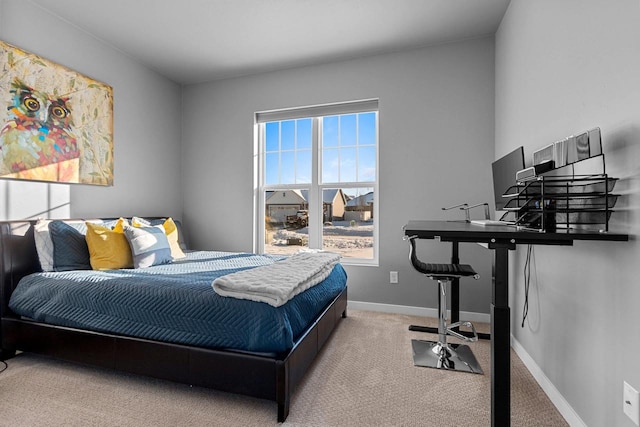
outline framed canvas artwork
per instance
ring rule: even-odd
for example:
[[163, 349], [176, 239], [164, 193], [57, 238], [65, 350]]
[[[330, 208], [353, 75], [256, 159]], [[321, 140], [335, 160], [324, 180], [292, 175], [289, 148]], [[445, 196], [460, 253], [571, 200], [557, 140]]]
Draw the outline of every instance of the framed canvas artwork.
[[101, 185], [113, 186], [113, 92], [111, 87], [39, 56], [0, 41], [0, 178]]

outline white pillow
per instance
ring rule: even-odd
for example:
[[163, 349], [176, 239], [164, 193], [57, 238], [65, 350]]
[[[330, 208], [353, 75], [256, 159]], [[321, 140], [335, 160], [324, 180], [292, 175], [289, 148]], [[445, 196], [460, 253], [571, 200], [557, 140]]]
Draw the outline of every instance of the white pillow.
[[50, 220], [39, 219], [34, 226], [34, 238], [37, 252], [41, 267], [43, 271], [54, 271], [53, 250], [53, 245], [49, 230], [49, 226]]

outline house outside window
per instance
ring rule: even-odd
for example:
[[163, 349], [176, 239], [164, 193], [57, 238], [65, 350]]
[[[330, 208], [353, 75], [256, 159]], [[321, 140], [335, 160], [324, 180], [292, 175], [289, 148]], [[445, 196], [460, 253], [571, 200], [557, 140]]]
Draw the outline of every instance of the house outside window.
[[259, 253], [278, 254], [292, 254], [303, 248], [326, 250], [341, 253], [343, 263], [377, 265], [378, 259], [378, 100], [365, 100], [352, 102], [256, 113], [256, 129], [254, 166], [255, 174], [255, 251]]

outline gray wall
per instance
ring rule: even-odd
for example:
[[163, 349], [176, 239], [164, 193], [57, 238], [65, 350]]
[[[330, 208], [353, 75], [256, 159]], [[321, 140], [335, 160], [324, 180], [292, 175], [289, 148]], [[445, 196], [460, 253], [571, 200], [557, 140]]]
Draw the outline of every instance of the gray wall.
[[[595, 126], [601, 126], [608, 173], [621, 179], [615, 191], [622, 194], [611, 228], [636, 236], [638, 227], [638, 197], [640, 65], [639, 9], [637, 0], [596, 1], [539, 1], [513, 0], [495, 39], [488, 38], [348, 61], [208, 83], [181, 88], [113, 48], [23, 0], [0, 0], [0, 38], [113, 86], [115, 103], [115, 186], [108, 187], [0, 181], [0, 220], [40, 216], [183, 215], [197, 249], [252, 250], [253, 112], [262, 110], [376, 97], [380, 99], [380, 267], [349, 266], [350, 299], [377, 303], [436, 307], [434, 286], [420, 277], [408, 265], [401, 227], [408, 219], [456, 217], [460, 213], [443, 214], [441, 206], [492, 200], [490, 161], [523, 144], [528, 160], [533, 151], [562, 137]], [[571, 248], [535, 247], [529, 321], [521, 330], [523, 250], [511, 256], [513, 334], [586, 425], [631, 425], [621, 411], [622, 379], [640, 389], [640, 371], [634, 367], [640, 350], [639, 317], [640, 288], [632, 268], [640, 257], [640, 248], [634, 237], [630, 243], [578, 243]], [[479, 270], [484, 279], [463, 285], [462, 310], [487, 313], [489, 304], [490, 252], [469, 244], [461, 246], [461, 257]], [[423, 259], [447, 261], [448, 244], [422, 241], [420, 248]], [[388, 270], [400, 271], [400, 284], [388, 285]]]
[[640, 247], [635, 236], [639, 232], [640, 96], [640, 10], [638, 0], [542, 1], [513, 0], [496, 36], [496, 156], [522, 144], [529, 162], [533, 151], [564, 137], [595, 126], [601, 126], [607, 172], [620, 179], [615, 190], [622, 195], [612, 221], [612, 230], [630, 233], [631, 241], [627, 243], [576, 243], [574, 247], [535, 247], [528, 322], [520, 328], [524, 284], [522, 278], [523, 248], [512, 256], [512, 330], [515, 337], [587, 426], [634, 426], [622, 411], [622, 384], [624, 379], [640, 390], [640, 370], [637, 365], [640, 348], [640, 288], [636, 268], [640, 259]]
[[114, 95], [114, 187], [80, 185], [50, 184], [0, 180], [0, 219], [18, 219], [30, 217], [80, 217], [134, 215], [169, 215], [180, 218], [182, 213], [182, 201], [180, 193], [180, 173], [181, 91], [180, 86], [144, 67], [131, 58], [29, 2], [21, 0], [0, 0], [0, 39], [77, 71], [112, 86]]
[[[183, 91], [183, 163], [184, 219], [192, 228], [191, 242], [198, 248], [250, 251], [253, 247], [253, 116], [256, 111], [379, 97], [380, 113], [379, 181], [380, 267], [348, 266], [350, 300], [437, 308], [435, 284], [419, 276], [409, 265], [407, 245], [402, 239], [402, 226], [410, 219], [433, 218], [464, 218], [458, 210], [444, 214], [440, 208], [463, 202], [473, 203], [492, 200], [490, 164], [494, 157], [494, 37], [480, 39], [391, 54], [188, 86]], [[490, 252], [467, 244], [461, 251], [461, 258], [479, 268], [484, 280], [463, 285], [462, 310], [487, 313], [490, 299]], [[421, 258], [448, 261], [449, 243], [421, 243]], [[400, 284], [389, 284], [389, 270], [399, 271]]]

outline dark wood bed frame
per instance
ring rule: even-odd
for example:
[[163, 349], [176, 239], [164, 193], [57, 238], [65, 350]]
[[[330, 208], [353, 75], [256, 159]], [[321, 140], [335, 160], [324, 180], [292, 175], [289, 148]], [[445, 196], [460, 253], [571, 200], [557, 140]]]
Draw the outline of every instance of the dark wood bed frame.
[[14, 356], [17, 350], [41, 354], [68, 361], [101, 367], [271, 400], [277, 402], [277, 420], [282, 423], [288, 417], [291, 395], [340, 320], [346, 316], [347, 288], [329, 304], [301, 336], [290, 351], [272, 357], [224, 350], [209, 349], [51, 325], [22, 319], [9, 309], [8, 304], [12, 293], [21, 278], [33, 272], [41, 271], [34, 240], [34, 220], [0, 222], [0, 359], [5, 360]]

